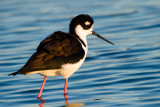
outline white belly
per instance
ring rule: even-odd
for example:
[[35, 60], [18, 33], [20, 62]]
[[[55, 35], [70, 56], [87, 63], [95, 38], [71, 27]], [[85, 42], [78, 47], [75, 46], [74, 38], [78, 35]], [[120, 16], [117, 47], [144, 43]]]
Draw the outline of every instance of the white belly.
[[63, 78], [68, 78], [70, 76], [76, 71], [80, 68], [83, 63], [85, 59], [86, 55], [85, 55], [83, 59], [82, 58], [79, 62], [72, 64], [70, 63], [62, 65], [61, 69], [46, 70], [32, 72], [29, 74], [33, 74], [38, 73], [44, 76], [54, 76], [61, 75], [65, 77]]
[[68, 78], [70, 76], [76, 71], [80, 68], [83, 63], [85, 59], [85, 56], [84, 58], [79, 61], [79, 62], [72, 64], [67, 64], [63, 65], [61, 70], [59, 71], [60, 75], [63, 75], [65, 77], [63, 78]]
[[86, 57], [87, 51], [86, 49], [85, 54], [86, 55], [82, 58], [84, 59], [82, 59], [78, 62], [73, 64], [71, 63], [66, 64], [62, 65], [61, 69], [48, 70], [38, 71], [37, 71], [33, 73], [38, 73], [44, 76], [54, 76], [61, 75], [65, 77], [63, 78], [68, 78], [70, 76], [76, 71], [80, 68], [83, 63]]

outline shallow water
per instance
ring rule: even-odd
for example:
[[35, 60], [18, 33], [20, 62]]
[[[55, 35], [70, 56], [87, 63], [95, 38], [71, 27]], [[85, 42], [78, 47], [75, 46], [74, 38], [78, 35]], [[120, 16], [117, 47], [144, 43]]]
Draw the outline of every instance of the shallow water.
[[[127, 107], [160, 107], [160, 102], [160, 57], [160, 0], [112, 0], [108, 1], [104, 0], [95, 0], [75, 1], [71, 0], [66, 2], [61, 0], [16, 0], [1, 0], [0, 3], [0, 76], [0, 106], [5, 107], [11, 106], [12, 107], [57, 107], [78, 107], [82, 106], [87, 107], [114, 107], [118, 106]], [[94, 30], [117, 45], [113, 46], [91, 35], [88, 36], [89, 51], [85, 62], [81, 68], [69, 78], [68, 91], [67, 99], [70, 104], [65, 104], [65, 99], [63, 95], [63, 91], [64, 79], [60, 76], [48, 78], [43, 92], [41, 100], [36, 98], [43, 79], [43, 77], [37, 74], [24, 76], [22, 75], [18, 75], [14, 77], [8, 75], [22, 67], [28, 59], [34, 52], [39, 42], [52, 32], [59, 30], [67, 32], [69, 23], [72, 17], [82, 13], [86, 13], [91, 15], [95, 21]]]

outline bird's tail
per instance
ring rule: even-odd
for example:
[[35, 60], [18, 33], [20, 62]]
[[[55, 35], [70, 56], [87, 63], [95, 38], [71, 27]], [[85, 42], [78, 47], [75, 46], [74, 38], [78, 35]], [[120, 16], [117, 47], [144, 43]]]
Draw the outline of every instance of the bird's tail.
[[7, 76], [11, 76], [11, 75], [15, 76], [18, 72], [14, 72], [10, 74]]

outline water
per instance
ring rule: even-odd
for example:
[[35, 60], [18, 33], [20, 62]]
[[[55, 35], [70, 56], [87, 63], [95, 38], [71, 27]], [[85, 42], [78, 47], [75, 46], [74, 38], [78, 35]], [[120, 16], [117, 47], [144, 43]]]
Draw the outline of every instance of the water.
[[[114, 107], [118, 106], [127, 107], [159, 107], [160, 105], [160, 60], [160, 11], [160, 0], [97, 0], [99, 1], [94, 0], [76, 1], [72, 0], [68, 1], [56, 0], [11, 0], [1, 0], [0, 3], [0, 76], [0, 105], [3, 107], [61, 107]], [[8, 75], [22, 67], [28, 59], [34, 52], [39, 42], [52, 32], [59, 30], [67, 32], [69, 23], [72, 17], [82, 13], [86, 13], [91, 15], [95, 21], [94, 30], [117, 45], [113, 46], [92, 35], [88, 36], [89, 51], [85, 62], [81, 68], [69, 78], [68, 91], [68, 106], [65, 102], [66, 100], [63, 95], [63, 90], [64, 80], [61, 76], [55, 77], [49, 77], [45, 85], [41, 100], [36, 98], [43, 79], [43, 77], [37, 74], [24, 76], [22, 75], [18, 75], [14, 77]]]

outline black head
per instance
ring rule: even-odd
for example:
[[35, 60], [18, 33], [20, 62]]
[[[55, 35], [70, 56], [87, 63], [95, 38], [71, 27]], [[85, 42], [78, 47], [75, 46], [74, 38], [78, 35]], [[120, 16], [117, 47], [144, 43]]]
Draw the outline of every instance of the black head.
[[80, 37], [80, 38], [88, 35], [91, 34], [95, 35], [100, 38], [112, 44], [113, 46], [114, 44], [101, 36], [97, 33], [93, 31], [93, 27], [94, 21], [92, 18], [93, 17], [91, 17], [87, 14], [81, 14], [73, 18], [70, 24], [69, 32], [74, 35]]
[[75, 34], [75, 29], [77, 25], [81, 25], [84, 30], [87, 30], [91, 28], [94, 22], [94, 20], [87, 14], [81, 14], [73, 18], [71, 22], [70, 21], [70, 26], [69, 31], [71, 34]]

